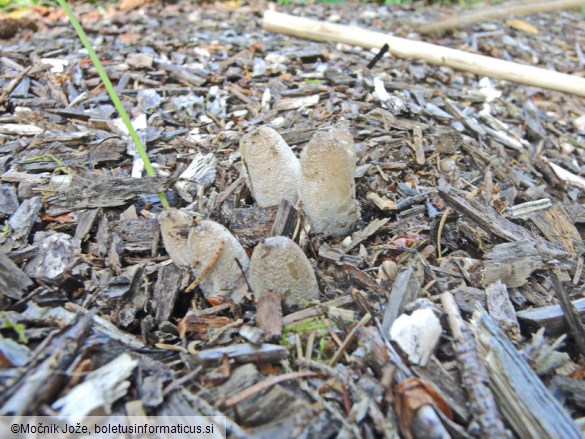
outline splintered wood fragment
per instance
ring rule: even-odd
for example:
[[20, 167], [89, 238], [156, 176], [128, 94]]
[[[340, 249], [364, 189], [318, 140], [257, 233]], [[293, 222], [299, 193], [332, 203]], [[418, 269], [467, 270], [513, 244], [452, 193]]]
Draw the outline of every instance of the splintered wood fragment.
[[95, 312], [88, 312], [68, 327], [64, 329], [47, 344], [32, 363], [23, 372], [22, 379], [17, 380], [0, 410], [0, 415], [23, 415], [36, 412], [39, 406], [49, 401], [63, 390], [64, 380], [64, 373], [78, 356], [79, 350], [83, 342], [89, 334]]
[[507, 241], [520, 241], [524, 240], [529, 241], [534, 239], [526, 229], [508, 220], [496, 212], [493, 208], [481, 204], [478, 200], [472, 199], [467, 200], [462, 196], [456, 193], [456, 189], [449, 185], [443, 185], [438, 188], [440, 196], [444, 199], [447, 204], [463, 215], [470, 218], [489, 234], [503, 239]]
[[319, 373], [308, 371], [302, 371], [298, 372], [294, 372], [276, 376], [268, 378], [247, 388], [235, 395], [227, 399], [224, 404], [227, 407], [231, 407], [253, 396], [263, 390], [271, 387], [281, 382], [295, 379], [299, 379], [307, 377], [318, 376]]
[[129, 377], [140, 361], [133, 358], [127, 353], [123, 353], [115, 359], [103, 366], [88, 373], [82, 383], [69, 390], [66, 394], [51, 405], [51, 409], [57, 409], [61, 416], [81, 417], [102, 411], [107, 412], [115, 402], [126, 394], [130, 386]]
[[22, 271], [4, 252], [0, 251], [0, 294], [16, 300], [21, 300], [23, 297], [27, 288], [32, 285], [32, 281], [25, 272]]
[[453, 295], [449, 292], [444, 292], [441, 297], [443, 307], [448, 316], [449, 326], [453, 335], [454, 350], [461, 375], [463, 385], [469, 398], [468, 406], [474, 421], [479, 425], [480, 437], [508, 438], [507, 433], [502, 421], [494, 396], [488, 385], [488, 373], [480, 358], [473, 335], [469, 327], [462, 319]]
[[0, 244], [5, 251], [21, 248], [28, 244], [29, 236], [34, 224], [38, 219], [38, 215], [41, 208], [41, 202], [39, 197], [34, 197], [23, 201], [16, 211], [11, 215], [8, 221], [8, 225], [10, 229], [10, 234], [6, 237], [0, 237]]
[[159, 325], [164, 322], [169, 320], [173, 310], [174, 305], [179, 294], [180, 289], [184, 286], [188, 278], [188, 274], [186, 274], [178, 267], [174, 264], [170, 264], [159, 268], [157, 280], [154, 286], [152, 303], [155, 310], [155, 324]]
[[542, 257], [536, 249], [534, 243], [530, 241], [520, 241], [518, 242], [506, 243], [498, 244], [485, 254], [483, 274], [483, 285], [487, 286], [499, 280], [500, 280], [509, 287], [518, 287], [524, 285], [533, 271], [540, 269], [545, 265]]
[[579, 232], [573, 223], [565, 208], [561, 205], [556, 205], [547, 210], [531, 215], [530, 219], [539, 229], [548, 240], [561, 246], [567, 250], [571, 255], [575, 255], [581, 253], [585, 248], [583, 241]]
[[536, 213], [541, 211], [550, 209], [552, 204], [549, 198], [543, 198], [543, 199], [531, 201], [519, 204], [516, 205], [507, 209], [508, 215], [513, 218], [520, 218], [525, 219], [530, 217]]
[[382, 328], [384, 336], [388, 337], [389, 331], [393, 323], [404, 310], [404, 307], [417, 298], [420, 291], [420, 285], [415, 273], [414, 269], [410, 267], [399, 273], [393, 286], [384, 314]]
[[206, 365], [213, 365], [221, 361], [224, 356], [239, 363], [272, 362], [277, 362], [288, 357], [288, 349], [279, 345], [265, 344], [258, 346], [251, 344], [235, 344], [225, 347], [214, 348], [202, 351], [196, 354], [194, 358], [196, 362], [202, 363]]
[[286, 315], [283, 319], [283, 324], [284, 326], [293, 324], [310, 318], [317, 317], [327, 314], [329, 308], [334, 307], [339, 307], [353, 303], [353, 298], [349, 295], [339, 297], [327, 302]]
[[425, 165], [425, 155], [423, 142], [422, 131], [420, 126], [416, 126], [413, 131], [413, 137], [414, 141], [408, 144], [413, 148], [415, 153], [416, 161], [418, 165]]
[[263, 28], [268, 31], [284, 33], [295, 36], [320, 41], [338, 42], [370, 48], [379, 48], [388, 43], [390, 53], [401, 58], [411, 58], [424, 60], [432, 64], [445, 65], [452, 68], [482, 75], [487, 75], [493, 78], [513, 81], [530, 85], [567, 92], [581, 96], [585, 96], [585, 78], [561, 73], [531, 66], [519, 64], [490, 57], [473, 54], [428, 43], [390, 36], [386, 34], [368, 30], [357, 27], [337, 24], [294, 16], [274, 11], [267, 10], [264, 14], [263, 21]]
[[561, 180], [569, 184], [569, 185], [577, 187], [581, 189], [585, 189], [585, 179], [551, 162], [547, 158], [543, 156], [542, 161], [550, 166], [556, 176]]
[[343, 342], [330, 361], [330, 366], [334, 366], [337, 362], [346, 349], [349, 344], [353, 339], [357, 331], [360, 327], [364, 326], [369, 322], [371, 318], [370, 314], [365, 314], [362, 318], [352, 329]]
[[395, 202], [381, 197], [373, 192], [367, 194], [366, 198], [374, 203], [379, 209], [384, 210], [399, 210], [398, 206]]
[[553, 271], [553, 282], [557, 297], [571, 333], [580, 352], [581, 357], [585, 357], [585, 328], [581, 320], [577, 310], [570, 300], [568, 295], [563, 286], [561, 280], [561, 271], [556, 267]]
[[220, 328], [224, 327], [232, 323], [232, 320], [226, 317], [218, 316], [206, 316], [198, 315], [197, 312], [189, 311], [177, 325], [177, 329], [180, 337], [183, 338], [188, 334], [197, 334], [200, 338], [205, 339], [209, 329]]
[[[552, 336], [557, 336], [566, 332], [568, 328], [567, 323], [562, 309], [560, 305], [549, 305], [520, 311], [516, 314], [518, 319], [532, 330], [535, 330], [542, 327], [546, 328], [547, 335]], [[573, 307], [574, 306], [578, 313], [580, 318], [585, 318], [585, 297], [571, 302]]]
[[382, 219], [376, 219], [371, 222], [363, 229], [352, 233], [351, 237], [351, 241], [347, 244], [343, 242], [339, 245], [334, 248], [347, 252], [354, 248], [365, 240], [379, 231], [383, 226], [387, 224], [390, 218], [384, 218]]
[[278, 111], [293, 110], [305, 107], [313, 106], [319, 103], [320, 98], [318, 94], [315, 95], [299, 97], [297, 98], [289, 98], [281, 99], [277, 101], [274, 107]]
[[562, 405], [546, 387], [506, 336], [483, 309], [477, 308], [474, 312], [471, 325], [474, 334], [482, 364], [487, 368], [491, 387], [504, 416], [519, 437], [533, 437], [553, 439], [558, 438], [582, 439], [582, 434]]
[[328, 260], [334, 262], [339, 265], [351, 265], [357, 267], [364, 263], [364, 258], [357, 255], [347, 255], [345, 251], [336, 247], [334, 248], [330, 247], [327, 243], [323, 243], [319, 248], [318, 253], [320, 257]]
[[497, 281], [489, 285], [485, 288], [488, 311], [496, 323], [512, 340], [517, 341], [521, 340], [520, 328], [516, 317], [514, 308], [509, 296], [506, 286], [507, 285], [500, 280]]
[[257, 301], [256, 308], [256, 323], [258, 327], [263, 330], [268, 337], [280, 337], [282, 330], [282, 318], [283, 314], [282, 309], [282, 298], [280, 292], [268, 291], [263, 293]]
[[139, 194], [152, 194], [165, 191], [167, 177], [130, 178], [132, 177], [112, 177], [84, 172], [84, 175], [74, 174], [70, 183], [65, 189], [56, 191], [45, 199], [48, 205], [47, 214], [53, 216], [69, 212], [88, 208], [121, 206]]
[[401, 432], [406, 439], [423, 438], [449, 438], [451, 437], [445, 428], [438, 415], [439, 411], [443, 412], [446, 418], [450, 419], [452, 415], [450, 408], [430, 383], [427, 383], [417, 377], [410, 377], [400, 382], [394, 387], [393, 392], [395, 396], [394, 404]]
[[464, 26], [482, 21], [509, 17], [514, 16], [532, 15], [541, 12], [548, 12], [557, 10], [574, 8], [585, 5], [585, 0], [554, 0], [556, 1], [532, 2], [519, 2], [507, 4], [500, 4], [489, 7], [483, 7], [479, 10], [472, 11], [466, 14], [453, 16], [422, 25], [416, 30], [420, 33], [428, 33], [439, 32]]
[[297, 209], [287, 200], [283, 199], [280, 203], [270, 231], [270, 236], [285, 236], [292, 239], [298, 222], [299, 216]]

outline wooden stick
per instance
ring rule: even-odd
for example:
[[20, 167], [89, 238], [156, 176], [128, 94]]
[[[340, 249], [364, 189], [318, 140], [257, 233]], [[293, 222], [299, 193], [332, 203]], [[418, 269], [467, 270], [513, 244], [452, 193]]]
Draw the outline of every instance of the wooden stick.
[[417, 30], [420, 33], [426, 33], [439, 32], [486, 20], [505, 18], [516, 16], [530, 15], [540, 12], [547, 12], [557, 10], [574, 8], [585, 5], [585, 0], [554, 0], [554, 1], [513, 3], [506, 5], [497, 5], [492, 7], [486, 8], [458, 16], [453, 16], [431, 23], [421, 25]]
[[507, 80], [525, 84], [569, 93], [585, 97], [585, 78], [566, 74], [531, 66], [519, 64], [494, 58], [465, 52], [428, 43], [390, 36], [383, 33], [368, 30], [353, 26], [349, 26], [330, 23], [290, 15], [273, 11], [265, 11], [263, 21], [263, 28], [268, 31], [283, 33], [312, 40], [338, 42], [370, 48], [381, 48], [385, 43], [389, 45], [389, 52], [401, 58], [421, 59], [433, 64], [446, 65], [455, 69], [488, 76], [497, 79]]

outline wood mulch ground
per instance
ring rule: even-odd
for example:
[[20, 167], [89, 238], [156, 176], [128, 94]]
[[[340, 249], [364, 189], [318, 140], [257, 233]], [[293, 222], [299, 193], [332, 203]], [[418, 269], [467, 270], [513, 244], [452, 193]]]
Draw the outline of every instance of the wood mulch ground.
[[[340, 5], [279, 5], [262, 1], [237, 3], [153, 2], [134, 8], [73, 5], [148, 150], [158, 176], [146, 177], [140, 160], [91, 62], [69, 23], [60, 10], [38, 8], [25, 19], [0, 23], [0, 216], [0, 414], [83, 414], [226, 415], [229, 437], [530, 437], [579, 438], [585, 428], [585, 331], [580, 317], [585, 313], [583, 260], [585, 224], [585, 98], [487, 78], [386, 54], [368, 69], [377, 52], [335, 43], [319, 43], [262, 31], [262, 13], [268, 8], [417, 39], [416, 26], [463, 7], [415, 4], [390, 7], [352, 2]], [[189, 288], [195, 277], [172, 262], [163, 244], [159, 222], [159, 192], [164, 190], [172, 206], [225, 225], [249, 253], [270, 234], [287, 234], [301, 247], [316, 273], [320, 299], [279, 314], [280, 304], [257, 325], [257, 307], [250, 291], [205, 299], [200, 288]], [[347, 124], [356, 144], [356, 194], [362, 214], [353, 234], [333, 238], [311, 233], [297, 204], [259, 208], [245, 182], [239, 147], [240, 138], [258, 126], [270, 126], [282, 135], [297, 157], [315, 133], [329, 130], [341, 122]], [[583, 13], [577, 10], [482, 22], [426, 39], [436, 44], [582, 76], [585, 70]]]

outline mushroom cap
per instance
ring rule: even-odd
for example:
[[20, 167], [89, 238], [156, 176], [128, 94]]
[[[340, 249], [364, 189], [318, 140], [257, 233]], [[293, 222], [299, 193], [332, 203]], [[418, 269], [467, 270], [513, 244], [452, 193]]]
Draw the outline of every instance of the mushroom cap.
[[158, 216], [164, 246], [172, 260], [176, 265], [182, 268], [186, 268], [191, 267], [195, 257], [188, 247], [188, 238], [191, 227], [193, 223], [193, 218], [186, 213], [177, 209], [172, 208], [163, 210]]
[[329, 131], [316, 133], [301, 153], [301, 163], [302, 169], [300, 193], [304, 211], [314, 233], [323, 233], [327, 236], [347, 234], [353, 229], [360, 217], [359, 205], [355, 196], [355, 184], [354, 180], [355, 166], [355, 149], [351, 135], [347, 129], [342, 128]]
[[270, 127], [260, 127], [241, 137], [240, 150], [247, 176], [247, 183], [258, 205], [263, 206], [271, 206], [279, 204], [281, 200], [286, 199], [294, 204], [298, 196], [298, 189], [300, 177], [300, 162], [280, 134]]
[[256, 302], [265, 292], [272, 291], [280, 293], [283, 299], [284, 308], [288, 310], [292, 308], [302, 307], [311, 301], [318, 300], [319, 296], [319, 290], [314, 271], [309, 261], [299, 246], [289, 238], [281, 236], [267, 238], [256, 246], [250, 260], [249, 281], [254, 293]]
[[249, 263], [249, 259], [244, 249], [235, 237], [222, 225], [210, 220], [194, 221], [192, 217], [186, 213], [176, 209], [168, 209], [159, 214], [159, 219], [164, 246], [172, 260], [178, 267], [190, 269], [196, 277], [203, 276], [198, 286], [206, 297], [215, 297], [223, 295], [236, 287], [243, 278], [242, 271], [238, 265], [236, 259], [240, 262], [243, 270], [247, 270]]
[[[189, 233], [188, 240], [188, 246], [195, 257], [192, 268], [195, 275], [199, 276], [208, 270], [200, 282], [199, 287], [206, 297], [212, 297], [221, 296], [235, 288], [243, 278], [242, 270], [247, 270], [249, 265], [249, 259], [245, 251], [237, 239], [233, 236], [229, 230], [219, 223], [209, 220], [203, 220], [196, 223]], [[241, 267], [237, 265], [239, 260]]]

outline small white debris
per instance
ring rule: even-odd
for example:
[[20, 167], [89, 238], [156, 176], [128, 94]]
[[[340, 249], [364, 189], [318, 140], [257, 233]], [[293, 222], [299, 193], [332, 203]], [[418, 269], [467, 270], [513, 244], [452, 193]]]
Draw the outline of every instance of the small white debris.
[[425, 366], [436, 347], [440, 337], [442, 330], [439, 320], [430, 308], [415, 310], [411, 315], [403, 314], [394, 322], [390, 330], [390, 338], [398, 344], [403, 352], [408, 356], [410, 362], [418, 365]]
[[65, 67], [69, 65], [69, 61], [64, 59], [48, 58], [41, 58], [40, 60], [41, 64], [48, 64], [52, 66], [50, 70], [51, 73], [62, 73], [65, 71]]

